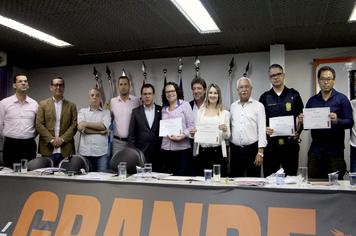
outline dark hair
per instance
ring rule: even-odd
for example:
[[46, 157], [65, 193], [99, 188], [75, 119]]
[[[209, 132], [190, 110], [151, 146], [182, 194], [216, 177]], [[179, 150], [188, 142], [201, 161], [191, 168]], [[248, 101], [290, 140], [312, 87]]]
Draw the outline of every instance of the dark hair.
[[325, 71], [330, 71], [333, 75], [334, 80], [336, 78], [336, 74], [334, 69], [332, 67], [328, 66], [325, 66], [321, 67], [318, 71], [317, 75], [318, 79], [319, 79], [322, 72]]
[[196, 84], [201, 84], [206, 91], [207, 86], [205, 80], [203, 78], [199, 77], [195, 77], [191, 82], [191, 89], [193, 89], [193, 85]]
[[141, 90], [141, 96], [143, 92], [143, 89], [147, 88], [151, 88], [153, 92], [154, 95], [155, 93], [155, 89], [152, 84], [148, 83], [146, 83], [142, 85]]
[[164, 87], [162, 91], [162, 105], [165, 106], [169, 106], [169, 103], [166, 97], [165, 90], [165, 89], [168, 85], [172, 85], [174, 87], [177, 94], [177, 98], [178, 100], [180, 99], [184, 99], [183, 92], [175, 82], [168, 82]]
[[63, 78], [59, 76], [55, 77], [51, 80], [51, 85], [53, 85], [53, 81], [56, 79], [59, 79], [63, 81], [63, 86], [65, 83], [65, 82]]
[[281, 72], [284, 72], [284, 70], [282, 66], [278, 64], [273, 64], [271, 65], [270, 65], [268, 70], [270, 71], [272, 68], [277, 68], [283, 71]]
[[17, 81], [17, 77], [20, 76], [26, 76], [27, 78], [27, 75], [26, 74], [21, 72], [22, 73], [15, 74], [13, 78], [13, 83], [16, 83]]
[[121, 79], [126, 79], [128, 82], [130, 86], [130, 81], [128, 77], [126, 76], [120, 76], [118, 79], [118, 84]]

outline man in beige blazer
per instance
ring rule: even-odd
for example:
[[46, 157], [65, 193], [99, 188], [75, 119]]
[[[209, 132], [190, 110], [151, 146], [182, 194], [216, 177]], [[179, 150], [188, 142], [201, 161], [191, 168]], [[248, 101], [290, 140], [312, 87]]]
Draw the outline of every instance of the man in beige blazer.
[[50, 90], [52, 93], [53, 97], [44, 100], [40, 102], [36, 118], [36, 129], [39, 134], [39, 153], [43, 156], [50, 157], [53, 161], [56, 167], [62, 159], [75, 153], [74, 140], [74, 136], [77, 130], [77, 112], [76, 105], [67, 100], [63, 97], [65, 85], [64, 79], [60, 77], [57, 77], [51, 80]]

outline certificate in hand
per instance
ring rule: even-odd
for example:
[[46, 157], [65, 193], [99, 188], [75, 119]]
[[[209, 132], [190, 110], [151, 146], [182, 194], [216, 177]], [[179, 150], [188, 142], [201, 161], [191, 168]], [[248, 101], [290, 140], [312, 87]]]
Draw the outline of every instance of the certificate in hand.
[[219, 144], [219, 129], [217, 124], [197, 124], [196, 127], [197, 132], [195, 133], [194, 138], [194, 142], [198, 143], [211, 144]]
[[160, 137], [164, 137], [170, 135], [177, 135], [182, 134], [183, 130], [182, 125], [182, 119], [181, 117], [179, 118], [160, 120], [159, 135]]
[[307, 108], [303, 109], [304, 120], [303, 118], [304, 129], [327, 129], [331, 127], [331, 121], [329, 116], [330, 114], [330, 107], [322, 107], [320, 108]]
[[294, 123], [294, 116], [280, 116], [278, 117], [274, 117], [269, 119], [269, 127], [273, 129], [273, 133], [271, 136], [271, 137], [280, 136], [293, 136], [295, 132]]

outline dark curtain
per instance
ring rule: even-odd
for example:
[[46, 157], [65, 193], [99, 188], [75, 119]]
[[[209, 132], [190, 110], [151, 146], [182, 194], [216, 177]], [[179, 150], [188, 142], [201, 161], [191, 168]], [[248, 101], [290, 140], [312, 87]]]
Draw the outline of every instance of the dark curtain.
[[1, 100], [6, 97], [7, 97], [7, 94], [9, 74], [10, 74], [8, 69], [6, 67], [4, 68], [0, 68], [0, 100]]

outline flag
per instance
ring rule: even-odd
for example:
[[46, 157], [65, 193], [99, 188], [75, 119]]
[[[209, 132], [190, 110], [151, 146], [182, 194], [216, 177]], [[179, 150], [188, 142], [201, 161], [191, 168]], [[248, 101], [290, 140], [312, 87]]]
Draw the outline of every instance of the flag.
[[167, 68], [163, 69], [164, 78], [164, 82], [163, 89], [164, 89], [167, 83], [167, 69], [165, 69]]
[[179, 88], [183, 95], [184, 98], [183, 86], [182, 75], [183, 63], [181, 58], [179, 58], [178, 63], [178, 72], [179, 84]]
[[102, 86], [102, 82], [100, 78], [99, 79], [99, 74], [95, 66], [93, 68], [93, 74], [95, 78], [96, 83], [95, 88], [99, 90], [101, 94], [101, 97], [100, 106], [103, 107], [105, 99], [105, 94]]
[[93, 68], [93, 73], [96, 83], [95, 87], [98, 89], [100, 88], [99, 79], [98, 72], [95, 66]]
[[111, 75], [111, 71], [107, 65], [106, 66], [106, 72], [109, 85], [110, 93], [109, 100], [108, 98], [109, 102], [115, 95], [114, 83], [113, 83]]
[[235, 66], [235, 63], [234, 58], [233, 56], [229, 64], [228, 75], [226, 86], [225, 92], [226, 91], [223, 102], [226, 109], [229, 110], [232, 102], [232, 92], [231, 88], [232, 80], [232, 72]]
[[142, 84], [143, 85], [147, 82], [146, 79], [147, 81], [147, 76], [146, 67], [144, 61], [142, 61], [142, 67], [141, 67], [143, 74], [144, 78]]
[[199, 77], [200, 63], [200, 59], [199, 61], [198, 56], [196, 56], [194, 64], [195, 65], [195, 69], [196, 73], [195, 76], [196, 78]]
[[243, 73], [243, 77], [248, 77], [250, 68], [250, 63], [248, 60], [248, 63], [245, 68], [245, 72]]

